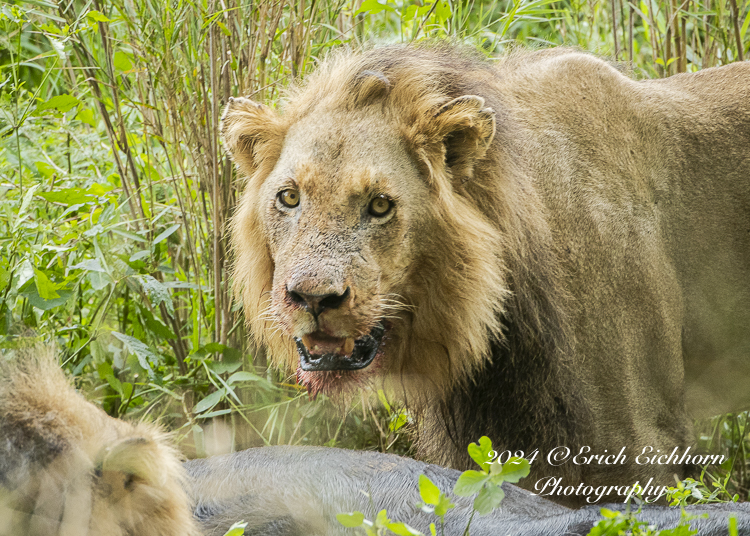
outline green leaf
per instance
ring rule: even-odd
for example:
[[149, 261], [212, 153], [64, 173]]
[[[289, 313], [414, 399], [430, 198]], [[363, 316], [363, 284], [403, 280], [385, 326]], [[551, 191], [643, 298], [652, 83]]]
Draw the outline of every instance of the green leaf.
[[10, 271], [4, 263], [0, 263], [0, 289], [4, 289], [10, 281]]
[[468, 452], [472, 459], [483, 469], [485, 469], [487, 464], [492, 458], [491, 451], [492, 453], [492, 441], [486, 436], [482, 436], [479, 440], [479, 444], [474, 443], [472, 442], [468, 447]]
[[175, 339], [176, 337], [172, 330], [151, 313], [149, 309], [137, 302], [137, 305], [139, 313], [147, 329], [152, 333], [164, 339]]
[[377, 0], [365, 0], [361, 5], [359, 9], [355, 12], [355, 16], [356, 15], [367, 12], [370, 14], [375, 14], [379, 13], [383, 11], [396, 12], [396, 10], [391, 6], [387, 5], [387, 3], [382, 3]]
[[388, 530], [399, 536], [423, 536], [422, 533], [406, 524], [401, 522], [391, 523], [387, 525]]
[[517, 483], [520, 480], [528, 475], [530, 471], [530, 466], [529, 461], [523, 458], [513, 457], [503, 464], [499, 472], [495, 472], [496, 463], [492, 465], [492, 482], [496, 484], [503, 482]]
[[149, 373], [149, 376], [153, 376], [153, 372], [149, 363], [149, 359], [156, 364], [159, 360], [158, 357], [146, 344], [134, 337], [114, 331], [112, 331], [111, 334], [121, 341], [129, 351], [135, 355], [140, 366]]
[[222, 22], [218, 20], [216, 22], [217, 26], [221, 29], [222, 33], [224, 33], [225, 36], [229, 37], [232, 35], [230, 31], [223, 22]]
[[462, 473], [455, 485], [453, 492], [459, 496], [470, 496], [479, 492], [483, 487], [486, 482], [490, 479], [490, 475], [484, 472], [469, 470]]
[[439, 489], [426, 475], [423, 474], [419, 476], [419, 492], [422, 499], [426, 504], [437, 505], [439, 501], [441, 493]]
[[451, 509], [456, 506], [443, 494], [441, 494], [440, 499], [438, 503], [435, 507], [434, 513], [441, 518]]
[[65, 189], [60, 189], [50, 192], [42, 192], [37, 195], [50, 202], [66, 205], [73, 205], [89, 203], [96, 201], [96, 196], [86, 193], [83, 189], [77, 188], [69, 188]]
[[492, 485], [484, 487], [477, 497], [474, 502], [474, 508], [480, 515], [484, 515], [488, 514], [498, 507], [500, 503], [503, 499], [505, 494], [501, 487]]
[[125, 72], [132, 70], [134, 65], [131, 56], [126, 53], [122, 51], [116, 51], [113, 58], [113, 63], [114, 67], [120, 71]]
[[19, 290], [19, 295], [28, 299], [30, 304], [38, 309], [46, 311], [65, 304], [69, 298], [73, 295], [73, 291], [63, 288], [59, 288], [55, 290], [59, 298], [45, 299], [40, 296], [36, 284], [36, 277], [28, 280]]
[[141, 284], [152, 305], [157, 308], [163, 302], [169, 314], [174, 315], [174, 308], [170, 293], [167, 287], [150, 275], [134, 276]]
[[244, 371], [240, 371], [233, 374], [226, 380], [227, 384], [230, 385], [238, 381], [242, 382], [253, 381], [263, 381], [264, 379], [253, 373]]
[[396, 432], [401, 428], [408, 422], [409, 418], [407, 413], [401, 410], [389, 423], [389, 429], [394, 432]]
[[37, 106], [36, 111], [38, 112], [50, 109], [56, 109], [63, 113], [68, 111], [80, 103], [79, 99], [69, 94], [60, 94], [62, 95], [55, 96]]
[[375, 521], [375, 527], [384, 527], [392, 521], [387, 517], [387, 512], [384, 508], [377, 513]]
[[91, 21], [98, 22], [111, 22], [108, 18], [98, 11], [94, 10], [87, 12], [87, 16]]
[[41, 161], [37, 161], [35, 164], [40, 174], [46, 178], [48, 178], [55, 174], [57, 170], [45, 162]]
[[87, 108], [80, 108], [75, 117], [75, 119], [87, 124], [94, 128], [97, 128], [97, 123], [94, 117], [93, 111]]
[[167, 238], [179, 229], [182, 226], [179, 224], [174, 224], [165, 230], [161, 233], [154, 239], [152, 244], [154, 245], [158, 244]]
[[435, 16], [439, 21], [444, 22], [449, 19], [452, 13], [449, 3], [445, 0], [438, 0], [437, 5], [434, 12]]
[[198, 402], [194, 407], [193, 412], [197, 414], [211, 409], [217, 405], [226, 395], [226, 388], [222, 388], [210, 394]]
[[378, 389], [377, 394], [380, 402], [389, 414], [390, 413], [392, 412], [391, 407], [387, 401], [384, 391], [382, 389]]
[[364, 514], [357, 511], [350, 514], [341, 513], [336, 515], [338, 522], [345, 527], [350, 528], [354, 528], [362, 526], [364, 519]]
[[43, 300], [51, 300], [61, 298], [57, 291], [61, 287], [49, 280], [49, 278], [43, 272], [35, 268], [34, 271], [35, 275], [34, 278], [38, 294]]
[[243, 536], [248, 523], [243, 521], [239, 521], [241, 522], [234, 523], [224, 535], [225, 536]]

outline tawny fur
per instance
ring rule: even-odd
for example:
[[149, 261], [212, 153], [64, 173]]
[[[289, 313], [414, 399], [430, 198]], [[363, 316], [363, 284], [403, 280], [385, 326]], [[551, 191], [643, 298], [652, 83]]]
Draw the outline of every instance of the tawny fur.
[[[492, 64], [446, 46], [406, 46], [332, 55], [306, 82], [290, 92], [282, 114], [244, 98], [227, 105], [222, 128], [225, 143], [248, 182], [233, 221], [235, 284], [255, 339], [268, 347], [277, 366], [294, 370], [299, 362], [292, 338], [320, 328], [341, 337], [358, 337], [383, 317], [390, 325], [382, 356], [366, 370], [341, 373], [300, 372], [297, 377], [312, 390], [337, 391], [367, 383], [402, 395], [421, 417], [420, 453], [431, 461], [467, 467], [466, 444], [487, 433], [501, 449], [548, 452], [557, 446], [589, 446], [595, 454], [627, 447], [631, 462], [621, 466], [535, 464], [536, 475], [563, 474], [570, 484], [622, 484], [651, 478], [669, 485], [681, 466], [638, 466], [631, 461], [645, 446], [666, 450], [692, 443], [690, 415], [750, 403], [744, 383], [733, 398], [709, 400], [707, 382], [738, 383], [733, 369], [750, 373], [750, 170], [750, 66], [746, 63], [655, 81], [633, 81], [596, 57], [564, 49], [510, 55]], [[342, 307], [315, 318], [288, 299], [286, 288], [301, 281], [309, 293], [352, 291]], [[396, 203], [391, 219], [376, 222], [366, 216], [367, 201], [381, 193]], [[291, 185], [299, 190], [301, 202], [293, 211], [279, 206], [275, 196]]]
[[37, 349], [8, 359], [0, 356], [0, 535], [15, 536], [81, 535], [98, 536], [185, 536], [196, 534], [188, 499], [183, 489], [185, 477], [178, 455], [164, 432], [156, 426], [144, 423], [131, 424], [112, 418], [76, 393], [49, 352]]

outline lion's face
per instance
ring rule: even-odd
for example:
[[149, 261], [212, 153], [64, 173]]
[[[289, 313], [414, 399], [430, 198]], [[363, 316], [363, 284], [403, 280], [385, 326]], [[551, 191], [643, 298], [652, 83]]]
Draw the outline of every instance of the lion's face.
[[274, 266], [270, 313], [286, 334], [294, 339], [300, 358], [300, 379], [304, 381], [313, 371], [336, 371], [378, 368], [377, 361], [384, 359], [385, 349], [400, 323], [388, 321], [399, 315], [399, 308], [409, 291], [410, 270], [416, 269], [423, 245], [429, 241], [419, 231], [428, 227], [431, 193], [393, 125], [375, 120], [361, 111], [313, 114], [289, 128], [278, 163], [259, 190], [264, 226]]
[[507, 291], [499, 255], [501, 236], [464, 189], [476, 162], [484, 156], [495, 131], [494, 113], [479, 96], [413, 93], [413, 89], [430, 81], [406, 79], [419, 76], [419, 71], [389, 76], [366, 69], [360, 71], [334, 62], [278, 115], [268, 107], [242, 98], [229, 101], [222, 122], [223, 141], [247, 179], [243, 196], [232, 222], [235, 254], [234, 286], [242, 298], [248, 323], [256, 340], [267, 347], [277, 366], [297, 371], [298, 380], [312, 392], [344, 392], [350, 387], [381, 379], [387, 391], [425, 396], [482, 363], [489, 349], [488, 337], [500, 332], [499, 315]]

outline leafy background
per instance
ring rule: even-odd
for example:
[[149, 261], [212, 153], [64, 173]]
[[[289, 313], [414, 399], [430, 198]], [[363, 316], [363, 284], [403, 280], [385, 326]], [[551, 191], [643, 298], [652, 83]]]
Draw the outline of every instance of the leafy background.
[[[222, 105], [231, 95], [243, 95], [275, 105], [288, 82], [309, 72], [328, 51], [339, 46], [443, 38], [469, 43], [492, 57], [513, 46], [576, 46], [618, 62], [637, 77], [662, 77], [743, 60], [750, 52], [750, 0], [424, 0], [260, 0], [245, 2], [234, 0], [41, 0], [0, 4], [0, 327], [3, 351], [12, 354], [19, 346], [42, 343], [57, 346], [62, 364], [110, 415], [162, 420], [175, 431], [185, 453], [199, 456], [265, 444], [305, 443], [408, 453], [410, 416], [385, 403], [375, 406], [364, 398], [337, 409], [323, 395], [312, 401], [289, 379], [268, 368], [263, 350], [249, 347], [240, 309], [230, 295], [227, 223], [241, 186], [216, 134]], [[747, 414], [731, 414], [699, 424], [701, 442], [732, 456], [716, 475], [729, 492], [748, 496]]]

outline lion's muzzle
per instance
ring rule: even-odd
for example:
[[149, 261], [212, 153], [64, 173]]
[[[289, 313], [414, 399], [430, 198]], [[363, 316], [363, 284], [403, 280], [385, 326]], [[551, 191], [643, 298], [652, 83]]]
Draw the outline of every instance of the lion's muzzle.
[[327, 371], [358, 370], [367, 367], [376, 357], [384, 336], [385, 329], [382, 325], [378, 325], [368, 334], [354, 341], [354, 346], [350, 354], [345, 351], [341, 353], [335, 350], [330, 352], [325, 350], [318, 354], [309, 352], [308, 345], [315, 349], [321, 346], [325, 348], [335, 346], [338, 342], [338, 349], [342, 349], [346, 344], [346, 340], [326, 340], [325, 344], [312, 346], [318, 337], [305, 337], [308, 341], [295, 337], [297, 348], [300, 358], [300, 368], [304, 371]]

